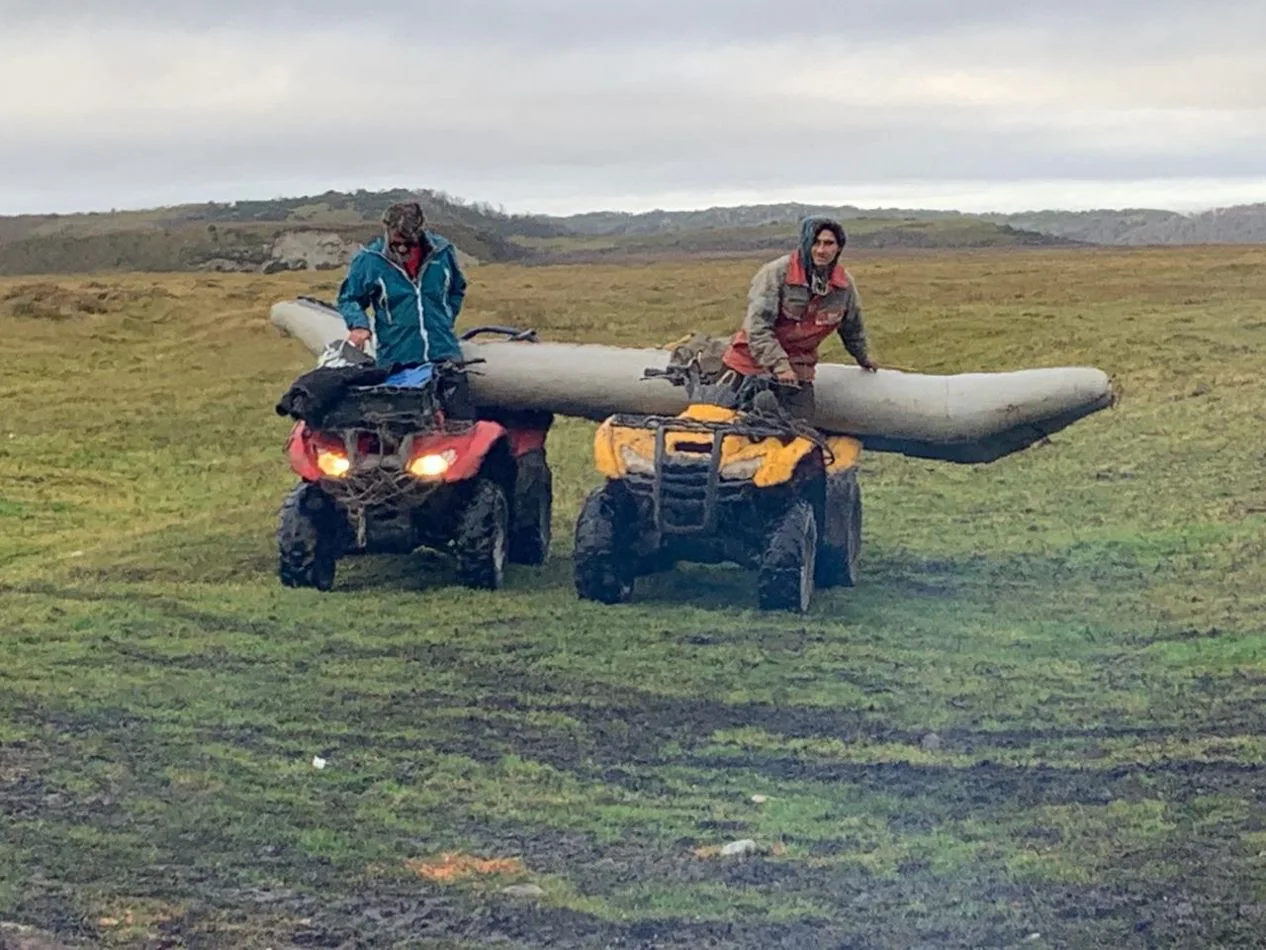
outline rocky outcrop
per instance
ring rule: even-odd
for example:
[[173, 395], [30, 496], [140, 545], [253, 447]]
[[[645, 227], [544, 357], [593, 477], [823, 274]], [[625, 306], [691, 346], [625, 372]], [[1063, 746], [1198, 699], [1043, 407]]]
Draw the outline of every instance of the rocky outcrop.
[[[285, 232], [274, 241], [269, 253], [269, 259], [259, 268], [264, 274], [292, 270], [325, 270], [345, 267], [362, 245], [333, 232], [312, 230]], [[460, 266], [467, 267], [479, 264], [477, 259], [458, 250], [457, 254]]]
[[326, 270], [345, 266], [359, 247], [357, 243], [332, 232], [313, 230], [283, 232], [274, 242], [270, 250], [270, 258], [263, 266], [264, 273], [270, 273], [285, 270]]

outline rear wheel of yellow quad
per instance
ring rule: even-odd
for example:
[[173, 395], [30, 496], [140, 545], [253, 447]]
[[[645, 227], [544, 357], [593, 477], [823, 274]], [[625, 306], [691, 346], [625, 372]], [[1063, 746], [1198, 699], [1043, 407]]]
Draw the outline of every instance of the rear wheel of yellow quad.
[[613, 483], [590, 493], [583, 506], [576, 527], [574, 553], [574, 580], [579, 598], [609, 604], [625, 603], [631, 599], [635, 582], [635, 564], [626, 539], [631, 530], [630, 520], [634, 515], [622, 488]]
[[815, 587], [815, 567], [818, 544], [817, 523], [812, 505], [804, 501], [797, 501], [775, 521], [760, 562], [758, 573], [758, 601], [761, 609], [804, 613], [809, 610]]
[[855, 469], [828, 477], [824, 524], [824, 534], [817, 556], [815, 585], [823, 589], [837, 586], [852, 587], [857, 583], [862, 535], [862, 503], [860, 487], [857, 482]]

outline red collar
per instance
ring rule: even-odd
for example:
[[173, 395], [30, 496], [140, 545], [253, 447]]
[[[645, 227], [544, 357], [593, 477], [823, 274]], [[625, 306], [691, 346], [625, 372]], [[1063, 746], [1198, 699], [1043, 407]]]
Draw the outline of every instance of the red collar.
[[416, 244], [405, 259], [403, 265], [406, 272], [411, 279], [416, 279], [420, 270], [423, 258], [422, 246]]
[[[799, 251], [791, 253], [786, 280], [786, 284], [808, 286], [809, 280]], [[837, 262], [832, 272], [829, 283], [833, 288], [842, 289], [848, 286], [848, 277], [842, 265]]]

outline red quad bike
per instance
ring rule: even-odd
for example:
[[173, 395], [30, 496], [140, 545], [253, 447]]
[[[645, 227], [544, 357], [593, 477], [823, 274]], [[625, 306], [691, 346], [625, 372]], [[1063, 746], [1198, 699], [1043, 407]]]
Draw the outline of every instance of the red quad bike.
[[[534, 411], [481, 411], [478, 422], [446, 420], [440, 401], [449, 369], [427, 365], [408, 371], [407, 385], [390, 384], [350, 388], [315, 430], [302, 420], [293, 427], [286, 448], [291, 467], [302, 481], [286, 497], [278, 518], [279, 576], [284, 586], [331, 590], [338, 558], [353, 554], [408, 553], [421, 546], [452, 553], [460, 583], [471, 588], [496, 589], [502, 586], [506, 562], [539, 566], [548, 555], [552, 509], [552, 477], [544, 447], [552, 415]], [[533, 343], [535, 332], [483, 326], [465, 333], [462, 340], [487, 332]]]

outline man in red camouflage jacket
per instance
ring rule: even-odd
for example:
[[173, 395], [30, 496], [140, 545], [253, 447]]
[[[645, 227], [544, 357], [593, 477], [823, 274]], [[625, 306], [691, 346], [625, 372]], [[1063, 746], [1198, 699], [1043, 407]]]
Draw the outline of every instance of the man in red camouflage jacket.
[[839, 334], [848, 352], [865, 371], [874, 372], [879, 368], [869, 355], [859, 295], [852, 279], [838, 261], [847, 237], [839, 222], [823, 217], [809, 217], [803, 222], [798, 249], [759, 268], [752, 282], [744, 325], [734, 336], [723, 358], [724, 365], [739, 376], [770, 375], [778, 382], [777, 393], [785, 410], [811, 422], [814, 412], [813, 388], [819, 347], [833, 332]]

